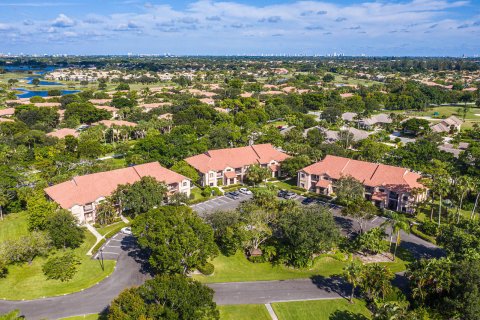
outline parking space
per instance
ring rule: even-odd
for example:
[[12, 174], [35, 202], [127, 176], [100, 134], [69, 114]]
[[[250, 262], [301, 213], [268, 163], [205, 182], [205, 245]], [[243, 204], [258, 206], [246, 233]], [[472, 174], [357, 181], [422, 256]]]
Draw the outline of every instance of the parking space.
[[252, 195], [246, 195], [239, 192], [239, 199], [233, 199], [226, 197], [228, 196], [223, 196], [217, 197], [201, 203], [196, 204], [191, 206], [192, 209], [201, 215], [212, 212], [220, 210], [232, 210], [238, 207], [241, 202], [252, 198]]
[[124, 234], [120, 232], [111, 238], [107, 240], [105, 244], [98, 251], [93, 258], [96, 259], [101, 259], [102, 254], [104, 260], [117, 260], [120, 254], [125, 253], [123, 252], [129, 251], [134, 244], [135, 240], [133, 236]]

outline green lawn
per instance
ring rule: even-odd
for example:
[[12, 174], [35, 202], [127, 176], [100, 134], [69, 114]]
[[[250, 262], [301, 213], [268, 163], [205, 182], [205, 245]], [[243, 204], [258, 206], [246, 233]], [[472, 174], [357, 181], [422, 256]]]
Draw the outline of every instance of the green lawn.
[[249, 320], [253, 319], [258, 320], [269, 320], [271, 319], [265, 306], [260, 304], [249, 304], [245, 305], [230, 305], [218, 306], [220, 313], [220, 320]]
[[346, 299], [329, 299], [327, 300], [303, 301], [279, 303], [272, 303], [272, 306], [279, 320], [308, 320], [312, 319], [319, 320], [338, 320], [357, 319], [355, 320], [370, 319], [371, 315], [364, 302], [356, 299], [354, 304], [350, 304]]
[[98, 228], [96, 228], [99, 233], [103, 236], [110, 232], [110, 231], [127, 226], [127, 225], [125, 222], [121, 221], [119, 222], [113, 223], [113, 224]]
[[[310, 269], [295, 269], [280, 265], [273, 265], [270, 263], [253, 263], [248, 260], [243, 253], [239, 251], [234, 256], [228, 257], [221, 254], [212, 261], [215, 267], [215, 272], [212, 276], [196, 275], [192, 276], [197, 280], [204, 283], [225, 282], [261, 281], [276, 280], [281, 280], [303, 278], [308, 278], [314, 276], [322, 276], [326, 277], [342, 273], [341, 272], [347, 261], [342, 261], [340, 257], [322, 256], [316, 259], [314, 266]], [[399, 254], [400, 257], [393, 263], [380, 263], [388, 266], [394, 273], [406, 270], [406, 262], [400, 259], [403, 257]]]
[[271, 280], [280, 280], [300, 278], [308, 278], [314, 275], [326, 276], [341, 273], [345, 262], [329, 257], [324, 257], [318, 258], [312, 269], [295, 269], [282, 266], [274, 266], [270, 263], [253, 263], [248, 260], [243, 253], [239, 251], [235, 256], [227, 257], [221, 254], [212, 261], [215, 266], [215, 273], [211, 276], [195, 275], [194, 278], [202, 282], [208, 283], [215, 282], [233, 282]]
[[115, 261], [109, 260], [105, 260], [105, 269], [103, 272], [100, 265], [97, 260], [93, 260], [85, 254], [95, 242], [95, 237], [89, 232], [85, 230], [86, 239], [82, 246], [75, 250], [81, 262], [77, 272], [72, 280], [68, 282], [61, 282], [57, 280], [46, 280], [41, 268], [46, 259], [44, 258], [36, 258], [31, 264], [13, 265], [8, 268], [8, 274], [6, 278], [0, 280], [0, 299], [16, 300], [27, 299], [34, 299], [46, 296], [54, 296], [76, 292], [94, 285], [112, 273], [115, 265]]
[[4, 216], [4, 221], [0, 220], [0, 244], [6, 240], [12, 239], [16, 239], [20, 237], [28, 234], [28, 227], [27, 212], [23, 211], [18, 213], [12, 213]]

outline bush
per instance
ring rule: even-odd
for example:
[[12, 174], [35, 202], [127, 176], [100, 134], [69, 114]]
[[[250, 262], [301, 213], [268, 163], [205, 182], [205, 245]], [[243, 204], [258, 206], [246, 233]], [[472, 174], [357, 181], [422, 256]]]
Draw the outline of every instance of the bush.
[[202, 190], [201, 195], [205, 197], [210, 197], [212, 194], [212, 188], [208, 186], [206, 187]]
[[213, 193], [215, 196], [219, 196], [223, 195], [223, 194], [218, 187], [213, 187], [212, 189]]
[[64, 254], [59, 256], [50, 257], [42, 267], [42, 270], [48, 281], [49, 280], [59, 280], [63, 282], [71, 280], [77, 271], [77, 267], [80, 263], [80, 261], [73, 252], [68, 252]]
[[438, 234], [438, 224], [434, 222], [430, 221], [426, 221], [421, 225], [420, 225], [418, 229], [425, 234], [432, 237], [436, 237]]
[[411, 229], [412, 234], [413, 234], [418, 237], [426, 241], [430, 242], [434, 244], [436, 244], [436, 239], [433, 237], [429, 236], [425, 234], [419, 230], [418, 230], [417, 226], [413, 226]]
[[208, 262], [202, 266], [200, 266], [197, 268], [203, 275], [208, 276], [212, 275], [214, 272], [214, 265]]

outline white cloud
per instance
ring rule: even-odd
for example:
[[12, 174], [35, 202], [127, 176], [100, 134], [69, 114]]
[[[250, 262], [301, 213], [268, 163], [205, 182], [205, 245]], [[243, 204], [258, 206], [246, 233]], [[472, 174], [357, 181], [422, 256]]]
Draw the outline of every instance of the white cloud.
[[51, 25], [54, 27], [62, 28], [66, 28], [75, 26], [75, 21], [64, 14], [62, 13], [54, 20], [53, 21]]

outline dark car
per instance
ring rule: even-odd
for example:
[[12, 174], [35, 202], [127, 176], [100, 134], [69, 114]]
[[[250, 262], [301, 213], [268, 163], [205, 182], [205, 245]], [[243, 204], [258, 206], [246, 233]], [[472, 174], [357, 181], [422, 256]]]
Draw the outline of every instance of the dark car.
[[283, 197], [281, 198], [286, 197], [284, 196], [288, 193], [287, 192], [286, 190], [280, 190], [277, 195], [279, 197]]
[[326, 202], [320, 199], [318, 199], [317, 198], [316, 203], [323, 206], [325, 206], [328, 204]]
[[240, 195], [240, 193], [236, 191], [234, 191], [230, 192], [235, 196], [239, 197]]
[[312, 198], [307, 197], [307, 198], [304, 199], [301, 203], [304, 205], [308, 205], [314, 202], [315, 200]]
[[233, 192], [227, 192], [229, 193], [225, 193], [225, 196], [231, 199], [235, 200], [239, 199], [239, 196]]

